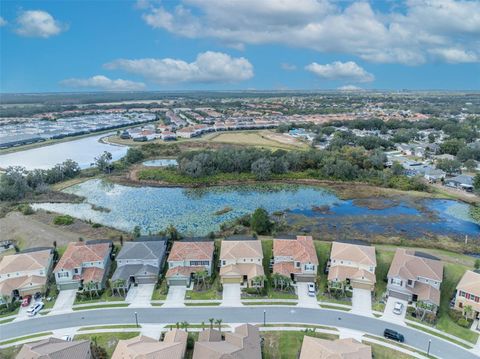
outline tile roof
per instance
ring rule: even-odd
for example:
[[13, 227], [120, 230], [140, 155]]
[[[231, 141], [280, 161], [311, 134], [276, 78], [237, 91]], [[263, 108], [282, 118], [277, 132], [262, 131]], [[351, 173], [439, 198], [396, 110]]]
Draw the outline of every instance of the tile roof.
[[105, 270], [97, 267], [87, 267], [82, 270], [82, 274], [81, 276], [85, 283], [92, 282], [97, 282], [95, 283], [101, 282], [104, 276], [105, 272]]
[[310, 236], [297, 236], [295, 240], [289, 239], [274, 239], [273, 244], [273, 256], [289, 256], [293, 257], [293, 260], [303, 263], [309, 262], [318, 265], [318, 260], [312, 237]]
[[290, 262], [282, 262], [274, 263], [273, 266], [273, 273], [277, 273], [286, 276], [290, 277], [291, 272], [292, 273], [301, 273], [301, 269], [294, 266], [294, 262]]
[[333, 242], [332, 245], [330, 258], [338, 260], [351, 261], [353, 262], [370, 266], [376, 266], [376, 262], [375, 247], [355, 244], [339, 242]]
[[166, 249], [166, 242], [162, 240], [158, 241], [131, 241], [125, 242], [122, 248], [116, 257], [117, 260], [128, 259], [146, 260], [151, 259], [162, 259]]
[[127, 265], [118, 266], [112, 276], [112, 281], [119, 279], [123, 279], [128, 281], [131, 276], [138, 276], [157, 275], [159, 274], [160, 268], [156, 266], [151, 265], [137, 264], [125, 264]]
[[16, 290], [27, 289], [30, 287], [35, 287], [42, 286], [46, 285], [47, 277], [45, 276], [27, 275], [29, 276], [24, 276], [8, 278], [0, 282], [0, 295], [10, 296], [12, 295], [12, 291]]
[[436, 304], [438, 307], [440, 304], [440, 290], [428, 284], [420, 282], [416, 282], [413, 288], [408, 288], [412, 293], [418, 295], [417, 300], [420, 301], [429, 301], [432, 303]]
[[159, 341], [155, 339], [142, 335], [126, 340], [120, 340], [112, 356], [112, 359], [158, 359], [162, 358], [175, 359], [183, 359], [185, 354], [188, 334], [186, 332], [175, 329], [166, 333], [163, 341]]
[[352, 338], [348, 338], [333, 340], [329, 340], [311, 337], [309, 336], [304, 336], [299, 359], [372, 359], [372, 351], [370, 346], [361, 343]]
[[60, 271], [62, 269], [68, 270], [82, 266], [82, 263], [86, 262], [103, 261], [106, 256], [110, 254], [111, 243], [107, 242], [98, 243], [72, 242], [68, 244], [68, 245], [66, 250], [55, 268], [54, 272]]
[[184, 242], [180, 241], [174, 241], [171, 251], [168, 258], [168, 261], [203, 260], [213, 260], [214, 245], [213, 241]]
[[347, 279], [352, 279], [357, 280], [368, 281], [374, 284], [376, 280], [375, 274], [363, 269], [360, 269], [356, 267], [340, 265], [335, 265], [330, 268], [328, 275], [328, 280], [334, 280], [343, 281]]
[[264, 270], [262, 265], [251, 263], [241, 263], [235, 264], [220, 267], [220, 276], [240, 276], [247, 275], [248, 278], [253, 278], [257, 276], [264, 275]]
[[51, 249], [32, 252], [15, 254], [11, 255], [7, 255], [2, 258], [0, 262], [0, 275], [16, 272], [30, 271], [31, 270], [46, 269], [50, 262], [53, 254]]
[[422, 257], [415, 255], [414, 251], [402, 248], [398, 248], [396, 251], [388, 273], [388, 277], [398, 277], [406, 279], [417, 280], [417, 277], [422, 277], [441, 282], [443, 278], [443, 263], [440, 261]]
[[459, 282], [456, 288], [458, 290], [460, 290], [480, 297], [480, 274], [470, 270], [467, 270]]
[[166, 277], [181, 276], [190, 276], [190, 274], [198, 272], [205, 270], [205, 267], [201, 266], [178, 266], [173, 268], [169, 268], [166, 274]]
[[222, 241], [221, 246], [220, 256], [220, 260], [234, 259], [235, 260], [242, 258], [263, 258], [263, 254], [261, 242], [260, 240], [248, 240], [244, 241]]
[[47, 339], [31, 343], [24, 344], [22, 348], [15, 358], [17, 359], [91, 359], [90, 341], [86, 340], [70, 341], [66, 341], [52, 337], [52, 338]]

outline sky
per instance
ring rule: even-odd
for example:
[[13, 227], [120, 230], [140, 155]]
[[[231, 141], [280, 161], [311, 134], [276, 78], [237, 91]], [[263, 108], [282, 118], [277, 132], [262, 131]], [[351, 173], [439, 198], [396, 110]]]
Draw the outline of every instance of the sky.
[[0, 92], [43, 92], [181, 90], [307, 90], [354, 89], [417, 90], [480, 90], [480, 0], [378, 0], [374, 1], [324, 0], [143, 0], [23, 1], [3, 0], [0, 4]]

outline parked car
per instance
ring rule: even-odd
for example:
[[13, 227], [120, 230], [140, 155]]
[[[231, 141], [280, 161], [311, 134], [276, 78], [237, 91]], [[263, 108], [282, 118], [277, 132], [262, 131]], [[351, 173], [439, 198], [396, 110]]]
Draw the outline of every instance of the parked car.
[[44, 307], [44, 303], [42, 302], [36, 302], [27, 312], [28, 316], [34, 316]]
[[31, 295], [28, 295], [23, 297], [21, 305], [22, 307], [26, 307], [30, 304], [32, 297]]
[[402, 343], [404, 342], [404, 336], [400, 333], [394, 330], [388, 328], [384, 330], [384, 336], [385, 338], [394, 340], [399, 342]]
[[312, 283], [308, 283], [308, 295], [312, 297], [315, 297], [316, 295], [315, 285]]
[[394, 304], [393, 313], [398, 315], [402, 314], [403, 310], [404, 304], [400, 302], [395, 302]]

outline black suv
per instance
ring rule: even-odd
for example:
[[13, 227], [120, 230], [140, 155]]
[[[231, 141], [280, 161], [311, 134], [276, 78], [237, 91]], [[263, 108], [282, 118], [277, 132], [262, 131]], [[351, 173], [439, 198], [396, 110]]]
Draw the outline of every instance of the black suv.
[[404, 336], [400, 333], [394, 330], [390, 329], [385, 329], [384, 332], [384, 336], [385, 338], [394, 340], [399, 342], [402, 343], [404, 342]]

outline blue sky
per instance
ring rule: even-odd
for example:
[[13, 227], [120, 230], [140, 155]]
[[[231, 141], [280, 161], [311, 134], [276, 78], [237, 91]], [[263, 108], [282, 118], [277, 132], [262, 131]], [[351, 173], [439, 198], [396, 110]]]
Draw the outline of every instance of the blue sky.
[[349, 88], [380, 89], [413, 89], [480, 90], [480, 1], [430, 0], [382, 1], [276, 0], [85, 1], [7, 1], [0, 3], [0, 91], [5, 92], [29, 92], [115, 90], [147, 90], [326, 89]]

